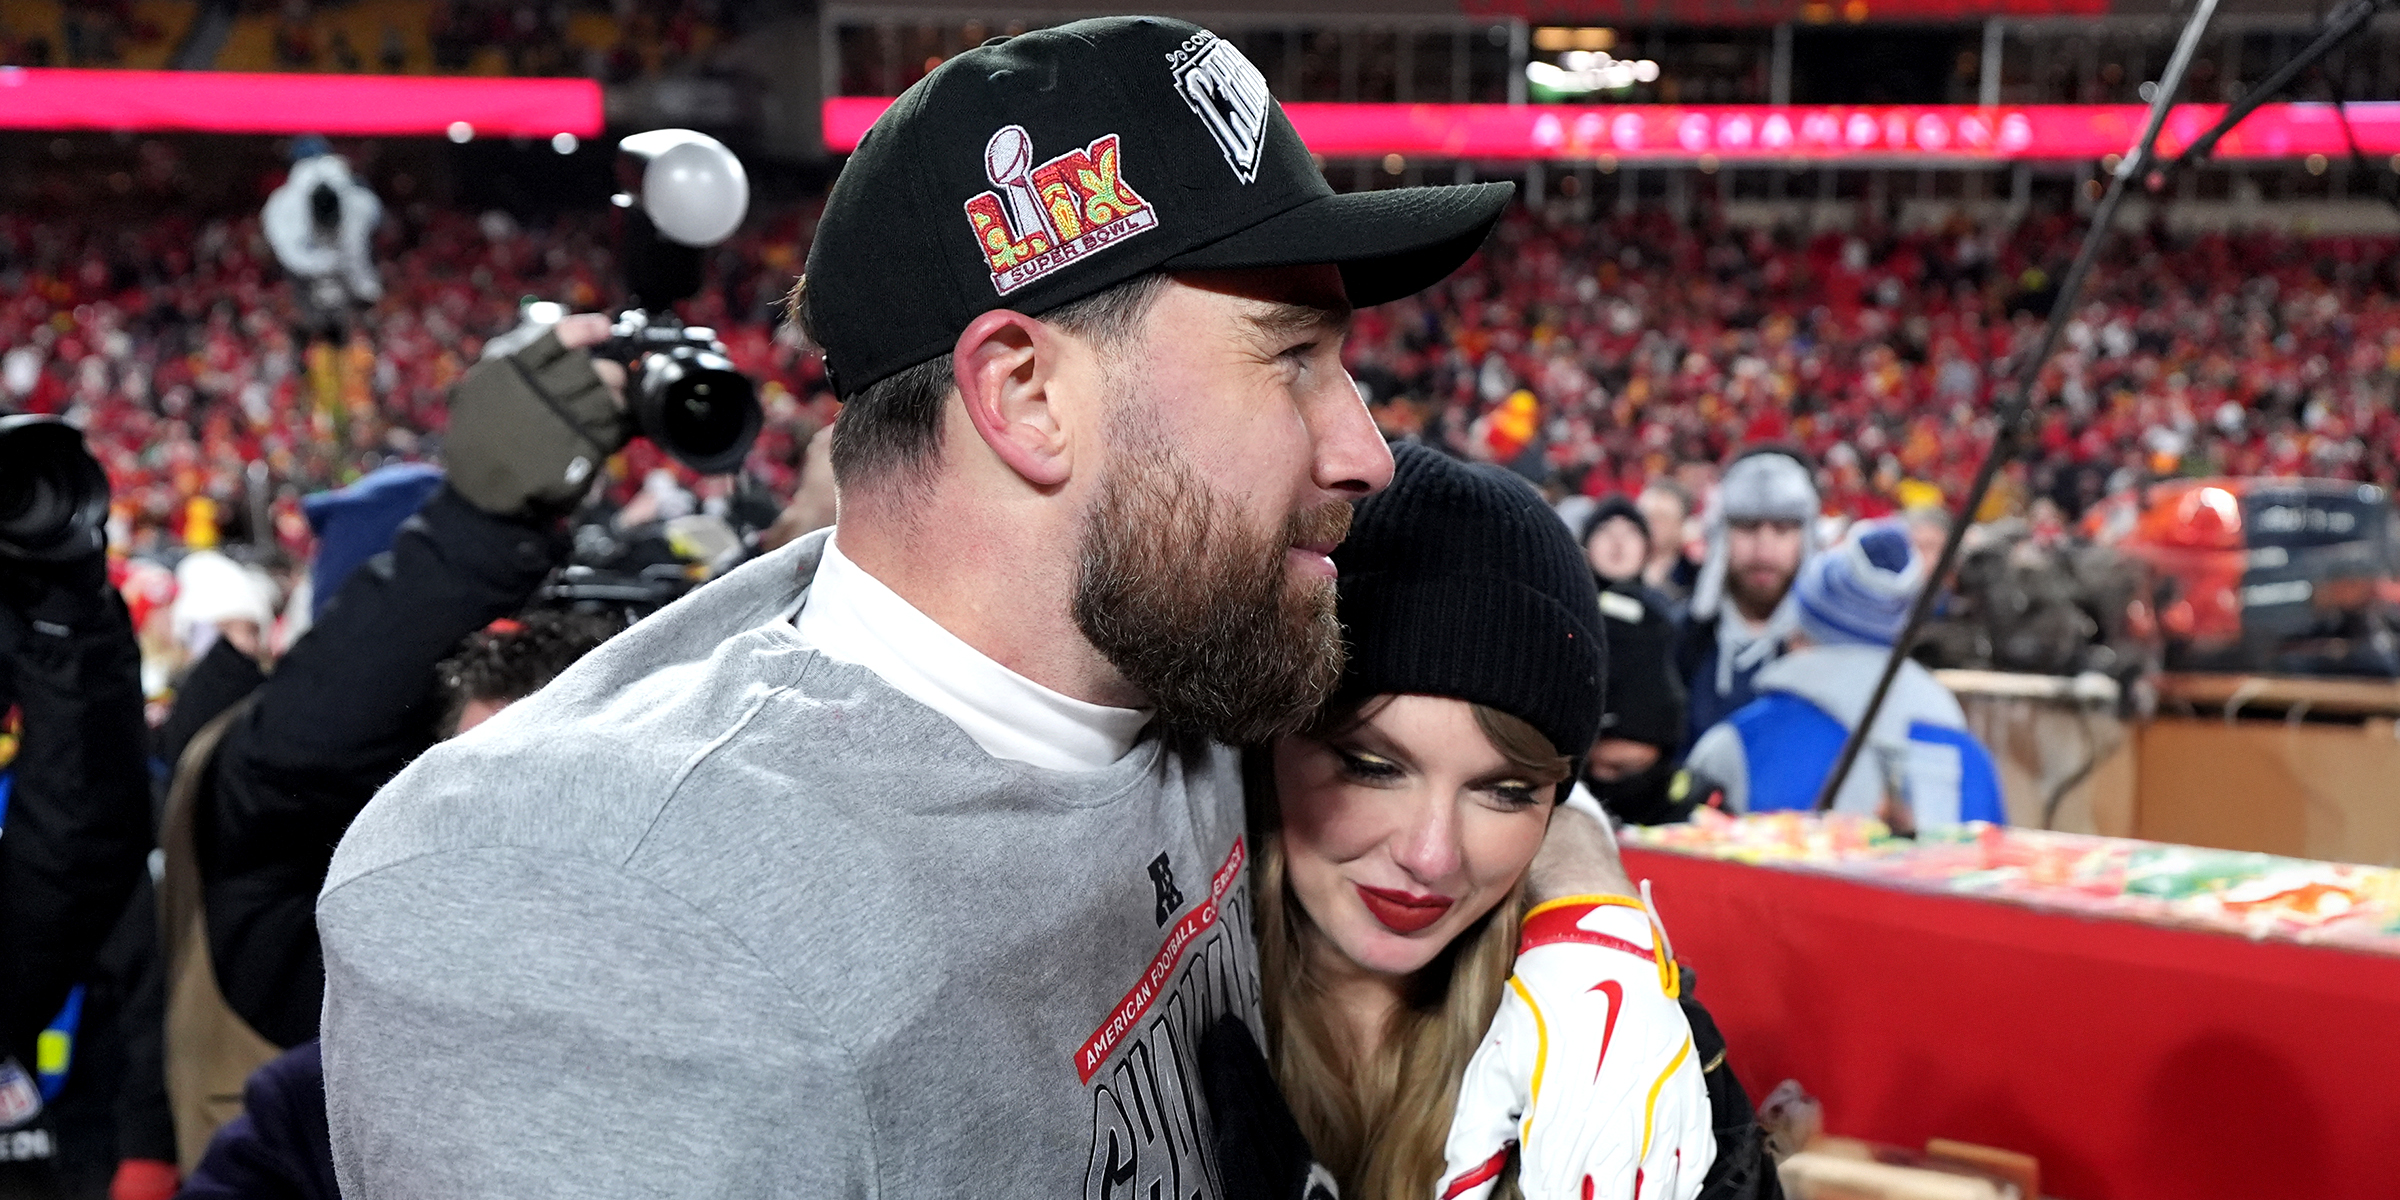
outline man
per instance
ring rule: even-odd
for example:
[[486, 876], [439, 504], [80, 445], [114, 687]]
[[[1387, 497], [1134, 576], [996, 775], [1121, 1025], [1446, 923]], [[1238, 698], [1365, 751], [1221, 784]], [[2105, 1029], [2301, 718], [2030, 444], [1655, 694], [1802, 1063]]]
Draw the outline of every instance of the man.
[[305, 337], [324, 335], [337, 343], [345, 336], [353, 312], [382, 298], [381, 281], [372, 257], [372, 237], [382, 218], [382, 205], [374, 192], [356, 179], [344, 157], [333, 153], [325, 139], [313, 135], [296, 139], [292, 149], [293, 166], [287, 179], [270, 194], [261, 214], [261, 228], [280, 265], [293, 277], [295, 298], [303, 314]]
[[[1257, 991], [1236, 753], [1309, 715], [1340, 672], [1330, 559], [1355, 500], [1384, 485], [1392, 462], [1340, 360], [1348, 310], [1427, 287], [1472, 254], [1506, 203], [1505, 185], [1333, 195], [1252, 65], [1215, 35], [1178, 21], [1094, 20], [1003, 40], [952, 58], [901, 97], [864, 140], [830, 195], [795, 303], [846, 403], [830, 452], [842, 499], [836, 525], [750, 564], [620, 635], [537, 695], [421, 759], [371, 804], [343, 842], [318, 908], [328, 972], [324, 1052], [333, 1143], [345, 1196], [1219, 1195], [1211, 1115], [1198, 1102], [1197, 1034], [1227, 1013], [1255, 1025]], [[1539, 880], [1547, 895], [1623, 888], [1598, 873]], [[606, 427], [606, 411], [566, 406], [579, 426]], [[1638, 1118], [1605, 1143], [1639, 1146]]]
[[[215, 1133], [180, 1194], [190, 1200], [254, 1200], [266, 1196], [291, 1200], [337, 1200], [339, 1195], [328, 1135], [320, 1044], [309, 1040], [263, 1065], [243, 1082], [241, 1112]], [[503, 618], [473, 635], [438, 668], [442, 737], [461, 735], [540, 687], [625, 626], [616, 614], [535, 609], [518, 618]]]
[[1820, 515], [1818, 493], [1808, 468], [1788, 452], [1770, 449], [1748, 452], [1727, 467], [1709, 517], [1707, 551], [1677, 646], [1677, 663], [1688, 690], [1687, 738], [1696, 739], [1755, 696], [1753, 681], [1759, 669], [1778, 654], [1793, 625], [1785, 604], [1793, 580], [1813, 548], [1814, 525]]
[[[106, 485], [79, 432], [51, 418], [16, 418], [7, 430], [12, 453], [10, 510], [0, 528], [0, 726], [10, 708], [17, 709], [16, 729], [0, 728], [0, 748], [0, 1148], [0, 1195], [64, 1193], [75, 1166], [46, 1110], [62, 1067], [42, 1031], [57, 1017], [82, 1011], [69, 994], [86, 979], [138, 885], [151, 836], [138, 646], [126, 604], [109, 582], [97, 501], [79, 520], [62, 514], [61, 483]], [[43, 463], [63, 464], [55, 475], [28, 482]]]
[[[451, 482], [413, 474], [315, 505], [327, 539], [318, 574], [326, 586], [317, 621], [258, 685], [255, 702], [225, 727], [196, 798], [194, 852], [203, 887], [208, 949], [217, 986], [232, 1011], [275, 1048], [286, 1049], [316, 1038], [323, 1000], [314, 906], [336, 841], [372, 795], [443, 733], [437, 666], [471, 634], [522, 609], [570, 549], [560, 506], [529, 505], [524, 489], [492, 489], [458, 481], [509, 469], [525, 449], [508, 438], [479, 436], [454, 424], [449, 447]], [[529, 370], [566, 354], [570, 345], [545, 343], [522, 357]], [[593, 336], [580, 324], [565, 334], [570, 342]], [[186, 1134], [204, 1144], [205, 1129]]]
[[1688, 525], [1692, 509], [1690, 494], [1671, 478], [1660, 477], [1649, 482], [1635, 500], [1649, 534], [1649, 555], [1642, 572], [1645, 583], [1665, 597], [1679, 601], [1689, 595], [1691, 566], [1685, 556]]
[[[1725, 807], [1733, 812], [1811, 809], [1850, 731], [1856, 729], [1928, 568], [1899, 522], [1883, 521], [1860, 527], [1845, 543], [1809, 561], [1794, 588], [1792, 651], [1758, 672], [1759, 697], [1702, 737], [1689, 758], [1689, 769], [1702, 786], [1722, 790]], [[1987, 751], [1972, 737], [1956, 699], [1920, 665], [1905, 660], [1863, 750], [1836, 796], [1835, 811], [1879, 814], [1900, 831], [1947, 827], [1971, 820], [2005, 822], [1996, 772]]]

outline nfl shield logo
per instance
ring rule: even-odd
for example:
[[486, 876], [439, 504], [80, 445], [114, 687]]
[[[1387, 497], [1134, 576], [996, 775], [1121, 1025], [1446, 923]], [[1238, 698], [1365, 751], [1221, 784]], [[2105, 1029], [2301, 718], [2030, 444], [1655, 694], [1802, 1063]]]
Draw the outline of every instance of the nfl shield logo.
[[43, 1105], [39, 1089], [34, 1079], [12, 1058], [0, 1058], [0, 1129], [8, 1129], [28, 1122], [41, 1113]]

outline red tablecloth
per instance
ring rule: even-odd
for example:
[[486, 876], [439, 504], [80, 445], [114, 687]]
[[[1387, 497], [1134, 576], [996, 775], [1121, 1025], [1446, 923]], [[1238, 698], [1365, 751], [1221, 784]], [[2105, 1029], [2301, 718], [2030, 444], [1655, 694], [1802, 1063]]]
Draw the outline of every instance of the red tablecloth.
[[2002, 902], [1906, 892], [1798, 871], [1626, 849], [1628, 872], [1651, 880], [1676, 953], [1698, 974], [1698, 993], [1727, 1035], [1732, 1062], [1755, 1102], [1781, 1079], [1795, 1078], [1825, 1102], [1828, 1131], [1915, 1147], [1936, 1135], [2020, 1150], [2040, 1157], [2046, 1193], [2071, 1200], [2326, 1200], [2400, 1197], [2400, 958], [2039, 912]]

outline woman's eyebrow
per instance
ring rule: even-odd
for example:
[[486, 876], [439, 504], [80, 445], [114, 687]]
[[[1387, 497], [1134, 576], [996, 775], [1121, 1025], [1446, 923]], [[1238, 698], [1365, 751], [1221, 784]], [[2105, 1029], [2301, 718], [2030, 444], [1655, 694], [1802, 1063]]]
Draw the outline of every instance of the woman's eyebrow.
[[1330, 740], [1339, 748], [1349, 752], [1370, 754], [1387, 760], [1416, 773], [1420, 768], [1413, 758], [1397, 740], [1377, 729], [1370, 722], [1361, 724], [1337, 738]]

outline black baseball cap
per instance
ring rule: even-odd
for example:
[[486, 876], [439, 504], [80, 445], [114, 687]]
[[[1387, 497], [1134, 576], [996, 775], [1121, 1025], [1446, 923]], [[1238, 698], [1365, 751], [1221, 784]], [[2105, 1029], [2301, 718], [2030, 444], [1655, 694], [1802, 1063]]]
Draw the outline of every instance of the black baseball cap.
[[1335, 194], [1257, 71], [1234, 45], [1193, 24], [1157, 16], [1089, 19], [990, 42], [949, 59], [899, 97], [863, 138], [829, 194], [805, 267], [809, 311], [838, 394], [845, 397], [907, 368], [950, 352], [960, 331], [979, 314], [1002, 306], [1035, 316], [1151, 271], [1337, 264], [1352, 303], [1363, 307], [1411, 295], [1452, 273], [1481, 245], [1514, 189], [1508, 182]]

